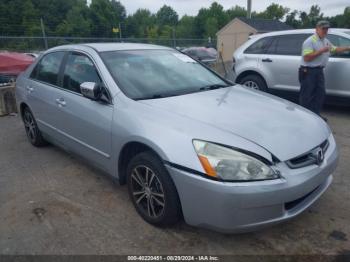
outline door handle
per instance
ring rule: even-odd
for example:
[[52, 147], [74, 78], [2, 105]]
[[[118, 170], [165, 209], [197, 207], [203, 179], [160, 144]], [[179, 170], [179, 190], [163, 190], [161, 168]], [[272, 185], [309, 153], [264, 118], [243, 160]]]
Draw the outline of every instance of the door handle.
[[264, 58], [266, 59], [262, 59], [262, 62], [274, 62], [269, 58]]
[[63, 107], [61, 106], [66, 106], [66, 103], [64, 99], [62, 98], [58, 98], [60, 99], [56, 99], [56, 104], [57, 102], [58, 106]]
[[34, 88], [30, 87], [31, 86], [26, 86], [26, 89], [28, 93], [30, 93], [34, 91]]

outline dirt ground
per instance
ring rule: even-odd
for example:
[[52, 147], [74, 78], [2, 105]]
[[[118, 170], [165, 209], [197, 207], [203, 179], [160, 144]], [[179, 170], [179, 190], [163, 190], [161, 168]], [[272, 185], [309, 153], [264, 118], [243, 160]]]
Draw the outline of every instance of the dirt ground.
[[159, 229], [144, 222], [137, 214], [129, 200], [126, 187], [117, 186], [107, 177], [56, 147], [50, 146], [39, 149], [32, 146], [27, 142], [23, 126], [18, 116], [0, 117], [0, 254], [173, 254], [327, 254], [331, 255], [350, 254], [350, 109], [332, 107], [326, 109], [325, 115], [329, 118], [329, 123], [334, 132], [339, 147], [340, 155], [339, 165], [334, 175], [335, 179], [328, 191], [307, 211], [291, 221], [257, 232], [238, 235], [225, 235], [189, 226], [182, 222], [173, 228]]

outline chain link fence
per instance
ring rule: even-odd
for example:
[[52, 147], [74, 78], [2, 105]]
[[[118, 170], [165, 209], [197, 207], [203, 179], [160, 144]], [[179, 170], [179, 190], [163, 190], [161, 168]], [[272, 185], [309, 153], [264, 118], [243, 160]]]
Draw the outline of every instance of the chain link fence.
[[[0, 51], [11, 51], [33, 53], [37, 53], [56, 46], [69, 44], [88, 43], [108, 42], [117, 43], [125, 42], [130, 43], [143, 43], [154, 44], [178, 48], [182, 48], [194, 46], [199, 47], [199, 46], [212, 47], [216, 48], [216, 39], [213, 40], [209, 39], [180, 39], [172, 38], [174, 39], [159, 38], [155, 39], [147, 38], [110, 38], [76, 37], [58, 37], [52, 36], [46, 37], [40, 36], [36, 37], [26, 36], [0, 36]], [[221, 61], [219, 56], [216, 63], [211, 65], [212, 69], [219, 73], [221, 75], [231, 80], [233, 79], [231, 66]]]
[[48, 37], [35, 37], [23, 36], [19, 37], [13, 36], [0, 36], [0, 50], [14, 51], [23, 52], [34, 52], [41, 51], [60, 45], [70, 44], [100, 42], [113, 42], [117, 43], [121, 42], [136, 43], [145, 43], [154, 44], [173, 47], [181, 47], [179, 48], [194, 46], [207, 46], [216, 47], [216, 41], [209, 41], [209, 39], [173, 39], [159, 38], [155, 39], [147, 38], [101, 38], [79, 37], [56, 37], [52, 36]]

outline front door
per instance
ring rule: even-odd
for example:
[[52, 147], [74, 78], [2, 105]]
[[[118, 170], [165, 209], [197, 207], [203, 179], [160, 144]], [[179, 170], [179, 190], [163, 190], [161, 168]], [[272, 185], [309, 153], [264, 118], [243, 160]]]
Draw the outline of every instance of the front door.
[[262, 56], [260, 63], [263, 68], [267, 71], [273, 80], [271, 83], [270, 88], [289, 91], [299, 91], [300, 87], [298, 76], [298, 68], [300, 67], [301, 59], [302, 45], [305, 40], [311, 34], [287, 34], [274, 37], [273, 41], [270, 46], [267, 50], [266, 55]]
[[[330, 58], [325, 70], [326, 88], [328, 94], [333, 95], [341, 96], [345, 96], [350, 97], [350, 89], [349, 85], [350, 81], [350, 52], [344, 52], [346, 53], [333, 54]], [[331, 34], [327, 37], [332, 43], [333, 45], [338, 46], [350, 46], [350, 39], [339, 35]]]
[[103, 101], [94, 101], [82, 96], [80, 90], [80, 84], [84, 82], [94, 82], [102, 85], [102, 81], [94, 64], [90, 58], [85, 54], [74, 52], [68, 54], [62, 70], [62, 77], [60, 81], [60, 86], [55, 95], [55, 100], [57, 109], [56, 122], [60, 124], [57, 127], [61, 140], [68, 149], [82, 156], [104, 170], [108, 172], [112, 169], [111, 158], [111, 128], [113, 116], [113, 107], [106, 87], [104, 86], [104, 90]]

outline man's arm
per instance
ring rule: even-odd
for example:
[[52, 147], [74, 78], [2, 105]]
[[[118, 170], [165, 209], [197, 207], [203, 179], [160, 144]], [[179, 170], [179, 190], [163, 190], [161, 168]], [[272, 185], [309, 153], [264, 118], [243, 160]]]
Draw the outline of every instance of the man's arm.
[[341, 53], [345, 52], [350, 51], [350, 47], [335, 47], [334, 52], [337, 53]]
[[309, 62], [312, 61], [322, 54], [330, 51], [330, 47], [325, 47], [319, 50], [315, 51], [313, 49], [309, 48], [303, 48], [303, 58], [305, 62]]

